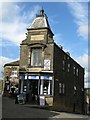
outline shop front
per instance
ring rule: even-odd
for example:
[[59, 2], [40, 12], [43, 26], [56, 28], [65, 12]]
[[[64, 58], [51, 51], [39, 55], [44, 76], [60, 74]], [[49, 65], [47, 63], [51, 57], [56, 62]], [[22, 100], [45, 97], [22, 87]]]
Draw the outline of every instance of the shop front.
[[[20, 75], [20, 93], [22, 93], [26, 94], [26, 102], [34, 104], [45, 105], [49, 105], [50, 107], [53, 103], [52, 90], [52, 86], [53, 76], [49, 74], [39, 74], [41, 73], [35, 74], [30, 73], [28, 74]], [[41, 102], [44, 101], [43, 103]]]

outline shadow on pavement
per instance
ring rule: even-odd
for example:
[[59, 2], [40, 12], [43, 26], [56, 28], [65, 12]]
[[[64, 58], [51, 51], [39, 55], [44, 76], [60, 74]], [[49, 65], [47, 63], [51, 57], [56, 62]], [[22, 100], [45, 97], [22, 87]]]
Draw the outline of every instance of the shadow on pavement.
[[39, 119], [47, 120], [53, 117], [54, 116], [58, 115], [59, 114], [48, 110], [46, 110], [37, 108], [33, 108], [27, 107], [23, 105], [15, 104], [15, 100], [7, 97], [2, 97], [2, 120], [10, 120], [8, 119], [12, 120], [10, 119], [16, 120], [21, 119], [19, 120], [24, 120], [22, 119], [26, 120], [30, 119], [31, 120], [31, 119], [36, 120], [41, 120]]
[[[15, 104], [15, 99], [13, 99], [6, 97], [2, 97], [2, 120], [71, 120], [69, 119], [74, 120], [89, 120], [90, 118], [61, 118], [62, 117], [62, 113], [61, 115], [60, 113], [47, 110], [36, 108], [28, 107], [23, 105]], [[56, 116], [60, 115], [60, 118], [56, 118], [58, 117]]]

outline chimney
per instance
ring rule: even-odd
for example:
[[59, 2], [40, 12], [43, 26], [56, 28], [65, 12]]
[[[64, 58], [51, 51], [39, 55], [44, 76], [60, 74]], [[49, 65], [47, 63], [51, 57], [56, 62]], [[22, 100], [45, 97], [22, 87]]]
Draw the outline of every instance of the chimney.
[[65, 53], [70, 56], [70, 53], [68, 52]]
[[63, 46], [59, 45], [58, 45], [60, 49], [63, 49]]

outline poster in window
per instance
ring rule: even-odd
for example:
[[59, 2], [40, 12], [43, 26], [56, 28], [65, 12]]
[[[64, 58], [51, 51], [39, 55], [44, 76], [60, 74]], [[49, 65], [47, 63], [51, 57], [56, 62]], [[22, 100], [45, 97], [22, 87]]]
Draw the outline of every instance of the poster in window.
[[49, 59], [45, 59], [44, 62], [44, 70], [50, 70], [50, 60]]

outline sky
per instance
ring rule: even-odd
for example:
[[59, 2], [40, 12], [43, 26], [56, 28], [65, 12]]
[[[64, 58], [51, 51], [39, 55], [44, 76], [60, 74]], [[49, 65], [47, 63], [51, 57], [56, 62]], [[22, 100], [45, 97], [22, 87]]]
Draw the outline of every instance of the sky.
[[58, 45], [62, 45], [63, 46], [63, 50], [67, 52], [67, 51], [70, 52], [70, 56], [76, 61], [84, 68], [85, 68], [85, 87], [90, 87], [89, 83], [90, 79], [90, 68], [88, 65], [88, 59], [90, 56], [88, 53], [88, 7], [88, 2], [84, 2], [83, 0], [79, 2], [75, 2], [75, 0], [71, 0], [67, 2], [13, 2], [10, 0], [9, 2], [5, 2], [8, 0], [2, 0], [4, 1], [0, 3], [0, 35], [0, 78], [4, 77], [3, 76], [3, 74], [1, 71], [3, 71], [3, 67], [2, 66], [6, 63], [17, 60], [19, 60], [20, 54], [20, 44], [26, 37], [25, 33], [27, 32], [27, 28], [30, 26], [36, 15], [37, 13], [38, 15], [40, 10], [43, 6], [46, 15], [48, 16], [48, 20], [52, 31], [53, 31], [54, 35], [54, 40]]

